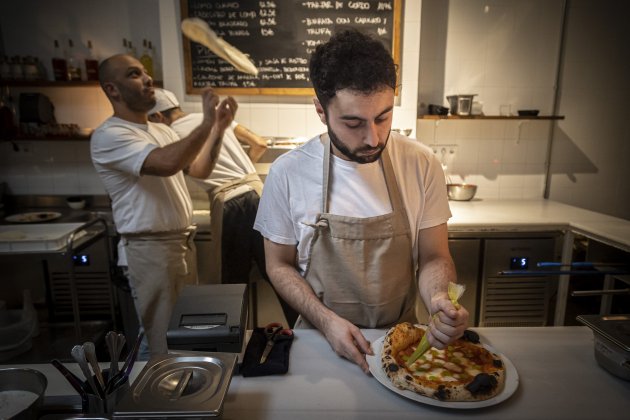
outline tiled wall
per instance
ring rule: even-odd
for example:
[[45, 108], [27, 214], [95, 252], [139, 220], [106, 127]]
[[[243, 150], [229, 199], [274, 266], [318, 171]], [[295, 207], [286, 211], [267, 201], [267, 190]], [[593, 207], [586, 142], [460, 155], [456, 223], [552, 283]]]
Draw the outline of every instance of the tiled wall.
[[515, 120], [485, 120], [481, 121], [461, 120], [439, 120], [419, 119], [418, 124], [418, 140], [431, 147], [441, 160], [448, 178], [452, 183], [464, 182], [479, 185], [475, 198], [480, 199], [534, 199], [542, 197], [545, 183], [545, 163], [551, 121]]
[[21, 141], [16, 143], [16, 151], [12, 143], [6, 142], [0, 143], [0, 180], [8, 183], [11, 194], [20, 195], [32, 194], [37, 195], [102, 195], [106, 193], [92, 165], [90, 158], [88, 141], [63, 141]]
[[[500, 115], [501, 107], [507, 107], [513, 115], [520, 109], [539, 109], [542, 115], [552, 114], [559, 49], [562, 12], [562, 0], [544, 1], [506, 0], [489, 2], [484, 0], [423, 0], [419, 74], [418, 114], [425, 115], [429, 104], [449, 105], [445, 96], [453, 94], [476, 94], [475, 100], [481, 102], [485, 115]], [[419, 119], [417, 123], [418, 139], [433, 148], [447, 168], [447, 174], [452, 182], [465, 182], [479, 185], [475, 198], [542, 199], [545, 185], [545, 168], [551, 121], [513, 120], [437, 120]]]

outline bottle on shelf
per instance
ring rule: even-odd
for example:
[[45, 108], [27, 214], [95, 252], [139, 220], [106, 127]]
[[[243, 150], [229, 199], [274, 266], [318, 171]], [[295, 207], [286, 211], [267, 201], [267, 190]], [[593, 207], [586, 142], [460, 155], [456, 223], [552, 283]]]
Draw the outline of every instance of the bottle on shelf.
[[81, 81], [81, 72], [80, 61], [76, 58], [76, 53], [72, 39], [69, 39], [68, 42], [67, 59], [66, 57], [67, 64], [68, 76], [68, 80], [75, 81]]
[[157, 56], [154, 48], [151, 41], [148, 41], [148, 46], [149, 54], [152, 60], [153, 68], [153, 76], [152, 76], [154, 80], [161, 80], [161, 73], [160, 62]]
[[126, 38], [123, 38], [123, 54], [129, 54], [129, 51], [128, 42]]
[[132, 56], [138, 58], [137, 51], [131, 40], [129, 40], [128, 43], [128, 51], [127, 53]]
[[0, 93], [0, 140], [12, 140], [16, 138], [19, 132], [19, 128], [17, 121], [18, 121], [14, 102], [8, 86], [5, 85]]
[[19, 56], [14, 56], [11, 63], [11, 71], [12, 79], [15, 80], [23, 80], [24, 78], [24, 70], [22, 62], [22, 58]]
[[86, 77], [88, 81], [94, 81], [98, 80], [98, 68], [99, 64], [97, 58], [96, 60], [93, 50], [92, 43], [89, 39], [87, 42], [88, 51], [88, 55], [85, 59]]
[[9, 58], [5, 55], [5, 56], [0, 57], [0, 79], [3, 80], [9, 80], [12, 78], [11, 71], [11, 63]]
[[146, 39], [143, 39], [143, 51], [142, 55], [139, 59], [142, 64], [149, 75], [154, 79], [153, 61], [148, 48], [148, 43]]
[[40, 78], [39, 69], [37, 63], [37, 58], [30, 56], [26, 56], [23, 60], [23, 71], [25, 80], [39, 80]]
[[61, 50], [59, 43], [56, 39], [54, 42], [54, 54], [52, 59], [53, 75], [55, 81], [68, 81], [68, 71], [67, 62], [65, 58], [65, 54]]

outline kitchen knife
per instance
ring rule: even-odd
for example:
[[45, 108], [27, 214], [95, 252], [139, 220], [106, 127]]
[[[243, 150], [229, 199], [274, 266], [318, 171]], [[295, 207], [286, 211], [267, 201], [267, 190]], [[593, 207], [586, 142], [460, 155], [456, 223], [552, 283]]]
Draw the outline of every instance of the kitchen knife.
[[[427, 330], [423, 336], [419, 344], [414, 352], [409, 358], [406, 363], [407, 366], [410, 366], [417, 360], [431, 347], [428, 341], [428, 326]], [[458, 302], [465, 290], [465, 285], [449, 282], [448, 287], [448, 294], [449, 298], [457, 310], [460, 306]], [[437, 314], [434, 314], [432, 318], [436, 318]]]

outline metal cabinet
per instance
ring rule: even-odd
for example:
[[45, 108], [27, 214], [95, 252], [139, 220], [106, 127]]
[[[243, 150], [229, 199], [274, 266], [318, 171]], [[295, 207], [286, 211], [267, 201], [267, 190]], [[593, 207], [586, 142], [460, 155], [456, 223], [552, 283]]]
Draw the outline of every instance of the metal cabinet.
[[484, 239], [483, 251], [484, 259], [481, 286], [479, 313], [479, 326], [483, 327], [492, 326], [544, 326], [549, 324], [549, 313], [554, 289], [557, 285], [557, 276], [537, 276], [533, 274], [513, 277], [500, 275], [500, 271], [513, 270], [520, 270], [531, 273], [536, 267], [539, 262], [558, 261], [556, 238], [552, 236], [535, 238], [504, 238]]

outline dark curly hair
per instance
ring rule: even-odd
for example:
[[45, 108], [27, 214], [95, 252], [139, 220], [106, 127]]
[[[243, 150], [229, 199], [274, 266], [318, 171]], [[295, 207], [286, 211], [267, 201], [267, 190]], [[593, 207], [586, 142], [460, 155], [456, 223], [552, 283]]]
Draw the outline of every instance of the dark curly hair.
[[391, 55], [381, 42], [355, 29], [346, 29], [334, 34], [328, 42], [319, 45], [311, 56], [309, 68], [311, 81], [317, 97], [324, 109], [327, 109], [328, 102], [335, 96], [337, 91], [344, 89], [350, 89], [368, 94], [384, 87], [396, 88], [396, 68]]

